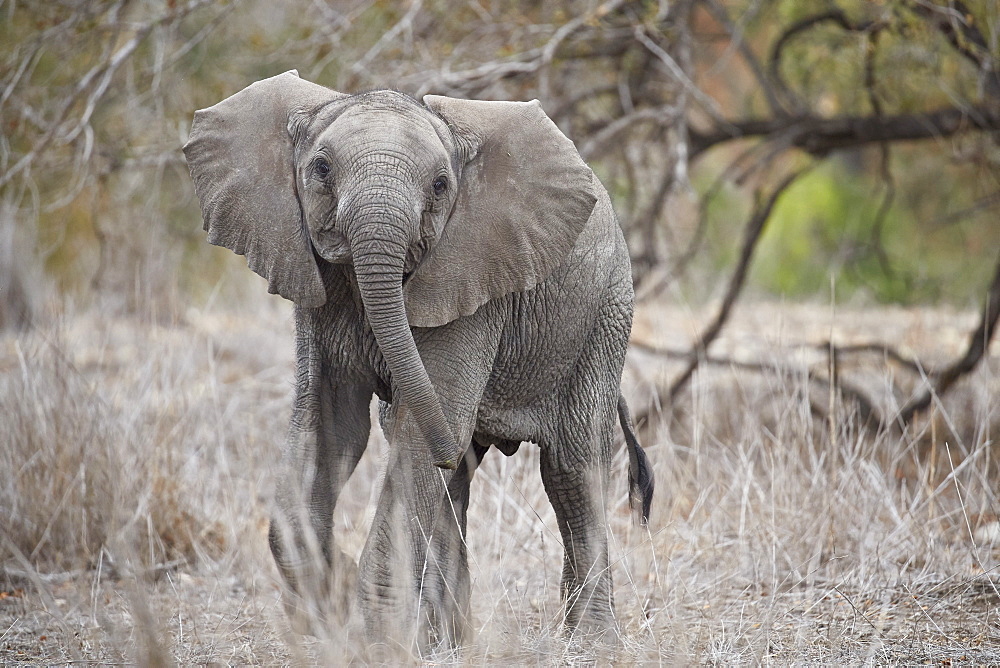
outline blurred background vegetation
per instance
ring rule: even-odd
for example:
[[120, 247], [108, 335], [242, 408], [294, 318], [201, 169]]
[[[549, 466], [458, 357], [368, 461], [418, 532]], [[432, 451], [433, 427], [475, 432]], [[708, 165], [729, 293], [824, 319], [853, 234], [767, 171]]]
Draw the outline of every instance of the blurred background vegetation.
[[[639, 296], [702, 300], [718, 297], [740, 256], [749, 263], [748, 286], [757, 296], [878, 303], [945, 303], [980, 310], [1000, 247], [1000, 6], [992, 0], [687, 0], [514, 2], [505, 0], [301, 0], [279, 3], [262, 0], [0, 0], [0, 326], [24, 325], [52, 300], [171, 319], [189, 303], [255, 280], [228, 253], [205, 244], [198, 209], [181, 152], [195, 109], [209, 106], [258, 79], [296, 67], [305, 78], [346, 92], [388, 86], [416, 96], [428, 93], [495, 99], [539, 99], [609, 186], [633, 253]], [[755, 237], [748, 224], [768, 198], [774, 200]]]

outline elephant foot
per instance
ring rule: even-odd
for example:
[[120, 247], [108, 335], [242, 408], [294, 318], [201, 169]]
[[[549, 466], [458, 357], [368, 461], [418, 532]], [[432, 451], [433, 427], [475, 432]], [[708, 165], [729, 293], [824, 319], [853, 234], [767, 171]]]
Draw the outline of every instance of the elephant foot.
[[299, 636], [310, 636], [316, 638], [322, 637], [323, 631], [328, 623], [325, 615], [318, 606], [289, 588], [285, 588], [282, 592], [282, 603], [292, 632]]
[[333, 628], [345, 627], [355, 616], [353, 607], [358, 581], [358, 568], [354, 561], [340, 550], [332, 550], [328, 565], [302, 564], [278, 564], [286, 583], [282, 593], [282, 601], [293, 632], [299, 635], [306, 635], [321, 638], [328, 636]]
[[[461, 613], [452, 606], [442, 606], [443, 610], [438, 610], [436, 614], [427, 615], [428, 619], [420, 626], [418, 638], [418, 648], [423, 657], [435, 656], [439, 657], [454, 654], [462, 645], [466, 637], [469, 624], [467, 620], [467, 615]], [[425, 601], [424, 606], [430, 607]]]
[[378, 587], [380, 594], [377, 600], [359, 598], [358, 605], [364, 616], [366, 637], [370, 646], [380, 648], [379, 653], [387, 658], [376, 663], [391, 663], [402, 658], [422, 660], [452, 656], [460, 649], [467, 634], [469, 624], [465, 615], [457, 614], [453, 606], [437, 605], [426, 600], [418, 601], [418, 596], [400, 596], [401, 591]]
[[[620, 637], [613, 606], [610, 602], [610, 594], [605, 590], [600, 596], [593, 589], [581, 591], [577, 589], [575, 593], [568, 598], [569, 602], [563, 627], [564, 638], [582, 641], [594, 647], [616, 647]], [[604, 601], [603, 605], [598, 602]]]
[[621, 638], [615, 623], [608, 623], [591, 621], [572, 626], [567, 624], [563, 630], [563, 634], [568, 640], [581, 641], [594, 646], [615, 647]]

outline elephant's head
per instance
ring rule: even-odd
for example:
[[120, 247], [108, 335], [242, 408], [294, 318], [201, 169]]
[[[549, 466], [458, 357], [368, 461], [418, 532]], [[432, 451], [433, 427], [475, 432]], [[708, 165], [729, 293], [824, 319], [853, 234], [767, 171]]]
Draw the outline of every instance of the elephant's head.
[[394, 391], [413, 413], [440, 467], [455, 468], [459, 452], [413, 340], [410, 327], [436, 327], [473, 312], [489, 300], [531, 288], [546, 278], [566, 257], [594, 207], [593, 176], [570, 142], [535, 103], [478, 102], [427, 95], [424, 105], [391, 90], [348, 96], [300, 79], [293, 71], [254, 84], [210, 108], [196, 112], [190, 138], [184, 149], [201, 205], [209, 241], [247, 256], [249, 267], [268, 280], [269, 289], [307, 308], [322, 307], [328, 298], [319, 269], [320, 262], [352, 263], [365, 313], [392, 376]]

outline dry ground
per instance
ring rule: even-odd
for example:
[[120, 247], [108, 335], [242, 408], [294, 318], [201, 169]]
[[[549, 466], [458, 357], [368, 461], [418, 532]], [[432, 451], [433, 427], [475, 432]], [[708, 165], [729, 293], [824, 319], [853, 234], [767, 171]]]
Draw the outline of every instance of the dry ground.
[[[658, 480], [650, 529], [632, 526], [625, 498], [625, 458], [620, 452], [615, 471], [612, 537], [620, 643], [601, 652], [561, 639], [557, 585], [562, 560], [558, 530], [540, 484], [535, 448], [525, 446], [513, 459], [491, 452], [476, 476], [469, 522], [475, 634], [459, 656], [424, 657], [435, 663], [507, 664], [598, 663], [835, 664], [1000, 664], [1000, 538], [997, 459], [992, 450], [1000, 423], [1000, 351], [996, 344], [980, 369], [935, 405], [934, 413], [904, 434], [861, 431], [827, 386], [808, 378], [809, 369], [823, 376], [825, 356], [807, 344], [885, 341], [937, 365], [959, 352], [976, 315], [935, 310], [858, 310], [748, 303], [711, 351], [743, 362], [796, 364], [802, 373], [780, 376], [717, 365], [699, 374], [669, 421], [661, 417], [663, 388], [680, 365], [637, 350], [630, 355], [624, 384], [634, 410], [654, 416], [641, 431]], [[87, 313], [61, 316], [29, 333], [0, 339], [0, 663], [106, 663], [339, 664], [370, 659], [363, 641], [350, 626], [318, 639], [297, 637], [288, 630], [264, 537], [271, 476], [288, 417], [292, 377], [291, 315], [286, 305], [273, 298], [258, 306], [190, 310], [166, 324]], [[356, 559], [364, 543], [387, 446], [377, 432], [337, 511], [338, 543]], [[887, 410], [899, 405], [918, 379], [876, 355], [861, 355], [840, 372]], [[684, 347], [703, 314], [662, 306], [642, 309], [633, 336], [648, 344]]]

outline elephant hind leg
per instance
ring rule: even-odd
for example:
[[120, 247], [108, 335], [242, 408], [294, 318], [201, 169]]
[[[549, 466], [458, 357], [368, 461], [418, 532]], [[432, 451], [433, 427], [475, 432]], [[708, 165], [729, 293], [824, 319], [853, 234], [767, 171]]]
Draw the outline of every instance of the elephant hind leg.
[[561, 594], [564, 601], [567, 631], [573, 633], [602, 634], [614, 627], [613, 591], [608, 549], [606, 501], [609, 488], [611, 435], [609, 409], [589, 413], [593, 419], [588, 425], [580, 425], [558, 443], [541, 447], [541, 475], [546, 492], [555, 512], [563, 543], [564, 553]]

